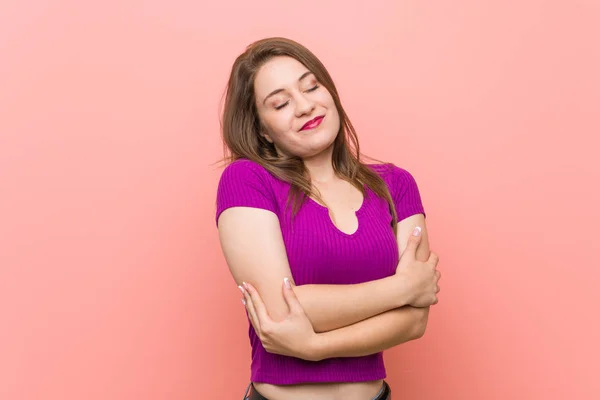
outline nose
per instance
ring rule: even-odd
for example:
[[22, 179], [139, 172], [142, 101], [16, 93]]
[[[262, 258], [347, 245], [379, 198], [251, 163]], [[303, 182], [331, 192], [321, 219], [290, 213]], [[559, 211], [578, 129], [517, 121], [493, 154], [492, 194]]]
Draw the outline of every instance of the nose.
[[314, 110], [315, 106], [314, 102], [305, 96], [301, 94], [297, 96], [295, 104], [296, 105], [295, 109], [297, 118], [298, 117], [302, 117], [301, 116], [309, 114]]

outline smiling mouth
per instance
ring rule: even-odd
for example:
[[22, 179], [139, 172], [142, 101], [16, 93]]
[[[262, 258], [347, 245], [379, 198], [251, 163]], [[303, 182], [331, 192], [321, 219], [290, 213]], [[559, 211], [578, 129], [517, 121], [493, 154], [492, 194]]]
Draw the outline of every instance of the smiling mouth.
[[300, 129], [301, 131], [315, 128], [320, 125], [322, 121], [324, 118], [324, 116], [318, 116], [304, 124], [302, 128]]

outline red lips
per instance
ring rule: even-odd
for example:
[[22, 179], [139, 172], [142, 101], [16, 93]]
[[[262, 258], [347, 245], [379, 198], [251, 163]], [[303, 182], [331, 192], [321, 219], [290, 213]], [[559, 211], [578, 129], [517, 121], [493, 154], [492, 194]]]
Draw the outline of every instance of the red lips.
[[318, 116], [305, 123], [300, 130], [305, 130], [312, 129], [320, 125], [324, 117], [325, 116]]

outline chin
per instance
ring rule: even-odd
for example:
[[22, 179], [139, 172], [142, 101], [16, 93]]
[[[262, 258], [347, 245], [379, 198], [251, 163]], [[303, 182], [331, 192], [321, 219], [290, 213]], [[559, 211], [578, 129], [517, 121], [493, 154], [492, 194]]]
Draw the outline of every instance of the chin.
[[329, 141], [325, 143], [321, 143], [315, 144], [312, 148], [310, 154], [306, 156], [308, 157], [313, 157], [328, 154], [332, 155], [332, 151], [334, 144], [334, 139], [333, 141]]

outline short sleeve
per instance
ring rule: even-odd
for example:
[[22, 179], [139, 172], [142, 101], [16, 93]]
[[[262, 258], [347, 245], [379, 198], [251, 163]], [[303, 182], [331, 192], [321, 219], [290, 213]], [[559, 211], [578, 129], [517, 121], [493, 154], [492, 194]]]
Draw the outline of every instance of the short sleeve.
[[426, 216], [417, 183], [412, 174], [406, 170], [393, 165], [390, 175], [391, 194], [393, 199], [396, 210], [398, 223], [399, 222], [406, 218], [416, 214], [422, 214]]
[[222, 212], [229, 208], [236, 207], [248, 207], [264, 209], [277, 214], [277, 205], [273, 191], [269, 181], [271, 176], [263, 167], [249, 160], [237, 160], [227, 166], [224, 170], [219, 181], [217, 190], [216, 211], [216, 222], [218, 225], [218, 220]]

